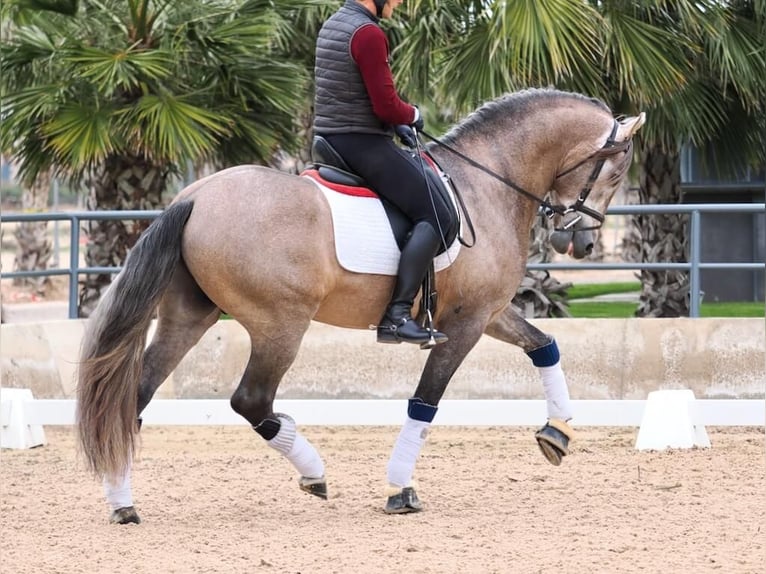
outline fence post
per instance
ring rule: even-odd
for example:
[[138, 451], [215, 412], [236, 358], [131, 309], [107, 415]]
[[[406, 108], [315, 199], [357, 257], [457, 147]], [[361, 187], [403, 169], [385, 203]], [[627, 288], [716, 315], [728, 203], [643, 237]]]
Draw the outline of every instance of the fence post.
[[70, 254], [69, 277], [69, 296], [68, 315], [70, 319], [74, 319], [78, 317], [77, 308], [77, 297], [78, 293], [79, 269], [79, 218], [73, 215], [70, 219], [71, 223], [70, 230]]
[[690, 232], [690, 269], [689, 273], [690, 277], [690, 317], [695, 318], [700, 317], [700, 268], [701, 248], [700, 244], [701, 236], [700, 229], [701, 217], [699, 209], [691, 211]]

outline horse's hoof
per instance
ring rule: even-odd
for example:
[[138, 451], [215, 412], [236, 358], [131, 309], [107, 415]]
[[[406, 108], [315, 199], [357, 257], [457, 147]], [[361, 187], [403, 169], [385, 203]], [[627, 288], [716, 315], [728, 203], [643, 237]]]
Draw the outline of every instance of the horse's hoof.
[[389, 495], [383, 512], [389, 514], [402, 514], [418, 512], [422, 510], [422, 505], [413, 487], [406, 487], [393, 494]]
[[570, 426], [564, 421], [557, 419], [550, 419], [535, 435], [539, 447], [542, 453], [549, 462], [556, 466], [560, 465], [563, 457], [569, 454], [568, 446], [570, 441], [574, 436], [574, 432]]
[[316, 478], [302, 477], [299, 480], [299, 486], [303, 491], [318, 497], [324, 500], [327, 500], [327, 489], [326, 482], [324, 477]]
[[113, 511], [112, 512], [109, 519], [110, 524], [140, 524], [141, 520], [133, 506], [123, 507]]

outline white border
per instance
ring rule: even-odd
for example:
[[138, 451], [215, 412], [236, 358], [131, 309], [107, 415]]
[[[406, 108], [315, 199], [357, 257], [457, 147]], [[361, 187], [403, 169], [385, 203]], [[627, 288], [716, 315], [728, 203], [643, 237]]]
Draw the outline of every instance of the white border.
[[[288, 413], [300, 425], [338, 426], [349, 425], [371, 426], [400, 425], [405, 421], [407, 400], [301, 400], [277, 399], [274, 406], [275, 411]], [[442, 400], [433, 425], [456, 426], [538, 426], [546, 421], [545, 400]], [[246, 421], [232, 410], [227, 399], [153, 400], [142, 415], [145, 425], [246, 425]], [[646, 400], [573, 400], [574, 426], [640, 427]], [[766, 402], [762, 400], [730, 399], [696, 399], [701, 424], [715, 426], [764, 426], [766, 422]], [[74, 425], [76, 402], [72, 400], [39, 400], [23, 401], [26, 423], [30, 425]], [[6, 427], [9, 421], [10, 400], [0, 403], [0, 422]]]

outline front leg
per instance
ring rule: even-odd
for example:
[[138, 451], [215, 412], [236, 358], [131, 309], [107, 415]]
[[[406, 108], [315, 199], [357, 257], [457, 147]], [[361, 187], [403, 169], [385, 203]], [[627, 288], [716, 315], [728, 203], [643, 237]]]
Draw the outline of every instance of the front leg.
[[565, 376], [561, 367], [560, 356], [555, 339], [541, 331], [527, 321], [510, 303], [505, 311], [494, 318], [484, 332], [494, 338], [521, 347], [531, 359], [541, 376], [548, 414], [548, 421], [535, 435], [540, 449], [548, 461], [557, 466], [561, 464], [561, 459], [569, 453], [568, 445], [574, 434], [568, 422], [572, 417], [572, 408]]
[[468, 353], [475, 345], [482, 335], [486, 320], [476, 319], [468, 323], [462, 323], [451, 329], [444, 323], [449, 331], [449, 341], [434, 348], [430, 353], [413, 398], [409, 399], [407, 416], [395, 443], [387, 468], [388, 485], [385, 492], [387, 499], [385, 512], [391, 514], [418, 512], [422, 508], [416, 493], [413, 478], [415, 466], [438, 408], [438, 404], [442, 397], [451, 378]]

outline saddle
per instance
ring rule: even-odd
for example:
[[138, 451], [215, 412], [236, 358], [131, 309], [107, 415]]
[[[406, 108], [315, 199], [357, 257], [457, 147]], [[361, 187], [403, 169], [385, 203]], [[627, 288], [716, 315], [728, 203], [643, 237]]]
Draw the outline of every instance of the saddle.
[[[345, 161], [326, 139], [316, 134], [313, 139], [311, 153], [314, 168], [322, 179], [338, 185], [369, 190], [370, 195], [378, 198], [383, 207], [397, 245], [401, 251], [406, 243], [413, 225], [407, 216], [393, 204], [375, 193], [362, 177], [354, 173]], [[460, 214], [453, 195], [448, 187], [448, 178], [428, 152], [422, 151], [421, 159], [434, 202], [440, 202], [452, 215], [452, 225], [437, 231], [441, 233], [444, 240], [436, 255], [446, 251], [458, 237], [460, 229]], [[435, 287], [435, 268], [432, 260], [423, 282], [420, 306], [419, 320], [430, 320], [436, 310], [437, 298]], [[415, 152], [411, 154], [416, 157]]]
[[[322, 136], [314, 135], [311, 152], [313, 167], [323, 179], [332, 183], [352, 187], [359, 187], [368, 189], [372, 195], [378, 198], [382, 203], [389, 221], [396, 243], [401, 250], [405, 244], [412, 227], [412, 222], [393, 204], [376, 194], [364, 180], [351, 169], [337, 151]], [[440, 229], [444, 240], [437, 254], [443, 253], [446, 249], [457, 237], [460, 227], [459, 213], [446, 184], [447, 177], [430, 155], [424, 151], [421, 155], [425, 172], [435, 202], [439, 202], [451, 212], [453, 224], [449, 227]], [[413, 151], [412, 156], [417, 157]]]

